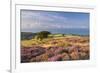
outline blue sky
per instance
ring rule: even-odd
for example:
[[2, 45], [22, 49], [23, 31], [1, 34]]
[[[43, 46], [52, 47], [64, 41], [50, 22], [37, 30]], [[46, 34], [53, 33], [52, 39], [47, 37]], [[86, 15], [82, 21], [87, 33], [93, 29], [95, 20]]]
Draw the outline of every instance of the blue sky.
[[89, 13], [85, 13], [73, 12], [57, 12], [53, 11], [55, 12], [51, 11], [43, 11], [27, 10], [21, 10], [21, 31], [24, 32], [36, 32], [49, 30], [47, 31], [52, 30], [56, 31], [54, 30], [69, 29], [89, 29]]

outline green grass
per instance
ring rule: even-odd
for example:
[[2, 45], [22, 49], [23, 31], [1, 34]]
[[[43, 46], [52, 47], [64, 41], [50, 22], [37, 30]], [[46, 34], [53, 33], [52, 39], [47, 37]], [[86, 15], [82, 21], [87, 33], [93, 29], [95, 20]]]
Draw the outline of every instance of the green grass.
[[[76, 44], [77, 45], [81, 45], [81, 43], [80, 42], [76, 43], [78, 42], [74, 43], [72, 42], [77, 39], [78, 41], [80, 41], [88, 39], [89, 38], [84, 37], [86, 38], [76, 35], [78, 36], [68, 35], [64, 35], [64, 36], [61, 34], [50, 34], [48, 38], [44, 38], [43, 40], [39, 40], [35, 38], [28, 40], [21, 40], [21, 46], [27, 47], [38, 46], [48, 47], [51, 46], [56, 46], [67, 47], [67, 46]], [[66, 40], [66, 39], [70, 39], [70, 40]], [[71, 39], [73, 41], [70, 41]], [[79, 38], [80, 40], [78, 40]], [[52, 37], [51, 38], [51, 36], [52, 36]], [[83, 43], [82, 44], [83, 46]]]

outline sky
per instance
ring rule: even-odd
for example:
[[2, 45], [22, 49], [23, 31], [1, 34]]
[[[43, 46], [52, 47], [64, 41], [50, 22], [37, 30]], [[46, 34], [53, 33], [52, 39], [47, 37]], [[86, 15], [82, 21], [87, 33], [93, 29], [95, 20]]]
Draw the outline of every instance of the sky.
[[89, 29], [89, 13], [84, 13], [80, 12], [82, 13], [76, 12], [62, 12], [58, 11], [60, 12], [56, 11], [58, 12], [54, 11], [47, 11], [31, 10], [21, 10], [21, 31], [24, 32], [35, 32], [44, 31], [48, 31], [53, 30], [53, 31], [57, 30], [66, 29]]

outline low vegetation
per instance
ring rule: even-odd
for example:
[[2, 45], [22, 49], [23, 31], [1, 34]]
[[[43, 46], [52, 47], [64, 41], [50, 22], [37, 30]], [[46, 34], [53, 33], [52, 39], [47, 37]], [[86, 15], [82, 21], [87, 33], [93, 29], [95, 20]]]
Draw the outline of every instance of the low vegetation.
[[43, 32], [39, 32], [35, 34], [36, 35], [32, 37], [34, 38], [21, 40], [21, 61], [22, 63], [31, 62], [39, 62], [54, 61], [62, 61], [77, 60], [88, 60], [89, 58], [89, 36], [72, 35], [60, 34], [50, 34], [52, 33], [45, 31], [41, 31]]

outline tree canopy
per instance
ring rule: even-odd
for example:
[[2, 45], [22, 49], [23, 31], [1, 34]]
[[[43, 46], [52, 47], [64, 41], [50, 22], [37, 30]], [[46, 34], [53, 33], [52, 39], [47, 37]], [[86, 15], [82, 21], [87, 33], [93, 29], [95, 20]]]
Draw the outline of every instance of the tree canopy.
[[49, 34], [52, 34], [48, 31], [40, 31], [42, 32], [38, 32], [37, 35], [37, 39], [40, 39], [41, 40], [48, 37]]

